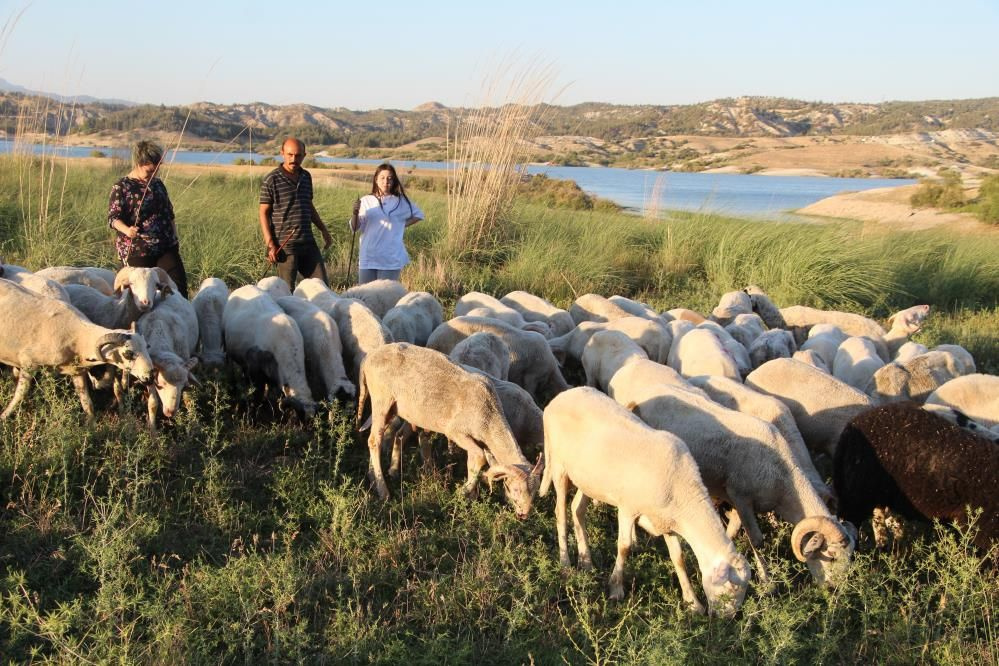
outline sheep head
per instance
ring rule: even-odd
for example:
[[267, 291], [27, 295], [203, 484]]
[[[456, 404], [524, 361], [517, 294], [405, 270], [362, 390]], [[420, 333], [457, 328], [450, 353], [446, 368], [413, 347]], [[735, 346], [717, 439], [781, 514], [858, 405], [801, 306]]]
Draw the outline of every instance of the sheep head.
[[702, 566], [702, 575], [703, 587], [708, 604], [709, 614], [729, 618], [742, 606], [751, 575], [751, 569], [747, 559], [733, 549], [732, 552]]
[[917, 305], [895, 313], [887, 320], [891, 330], [909, 335], [918, 332], [921, 328], [922, 324], [928, 316], [930, 311], [930, 305]]
[[133, 331], [115, 330], [101, 336], [96, 343], [96, 355], [105, 362], [115, 366], [131, 374], [144, 383], [151, 382], [153, 374], [153, 365], [148, 353], [144, 338]]
[[198, 362], [196, 358], [192, 358], [185, 361], [173, 355], [166, 357], [157, 357], [155, 364], [154, 387], [161, 403], [163, 415], [171, 419], [179, 408], [184, 388], [190, 383], [198, 383], [191, 370]]
[[544, 469], [543, 454], [539, 454], [539, 458], [533, 468], [528, 469], [526, 465], [505, 465], [491, 466], [485, 474], [486, 480], [492, 485], [492, 481], [503, 480], [506, 497], [512, 506], [518, 518], [522, 520], [527, 517], [540, 484], [542, 474]]
[[850, 523], [841, 523], [829, 516], [810, 516], [800, 521], [794, 528], [791, 535], [793, 553], [799, 561], [805, 562], [817, 583], [834, 587], [840, 583], [854, 552], [856, 540], [856, 531]]
[[177, 286], [164, 269], [157, 267], [150, 268], [126, 266], [117, 272], [114, 283], [114, 293], [119, 293], [127, 287], [131, 288], [133, 298], [136, 306], [142, 313], [152, 309], [156, 302], [158, 290], [162, 298], [177, 290]]

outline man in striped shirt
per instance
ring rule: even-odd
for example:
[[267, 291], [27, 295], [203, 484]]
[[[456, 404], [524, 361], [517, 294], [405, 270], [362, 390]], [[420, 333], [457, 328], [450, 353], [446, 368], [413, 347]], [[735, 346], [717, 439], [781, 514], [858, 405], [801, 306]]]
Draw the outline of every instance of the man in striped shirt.
[[260, 194], [259, 220], [267, 251], [267, 261], [277, 264], [279, 276], [286, 281], [293, 291], [299, 275], [305, 278], [317, 277], [329, 284], [322, 255], [317, 245], [311, 227], [314, 223], [323, 236], [325, 250], [330, 246], [332, 239], [313, 203], [313, 187], [310, 173], [301, 167], [306, 152], [304, 143], [290, 136], [283, 143], [281, 153], [283, 163], [268, 174], [263, 181]]

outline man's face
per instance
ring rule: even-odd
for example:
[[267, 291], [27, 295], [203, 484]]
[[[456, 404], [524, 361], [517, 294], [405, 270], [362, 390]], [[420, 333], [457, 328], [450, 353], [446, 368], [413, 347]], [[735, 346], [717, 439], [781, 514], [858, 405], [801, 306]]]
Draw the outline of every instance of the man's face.
[[303, 145], [296, 141], [287, 141], [282, 147], [281, 153], [283, 160], [283, 167], [290, 172], [295, 172], [300, 168], [306, 154]]

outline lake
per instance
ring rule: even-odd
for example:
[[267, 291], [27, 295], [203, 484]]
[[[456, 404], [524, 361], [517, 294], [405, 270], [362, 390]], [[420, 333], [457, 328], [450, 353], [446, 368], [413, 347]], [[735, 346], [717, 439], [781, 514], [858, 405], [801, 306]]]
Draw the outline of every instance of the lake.
[[[774, 219], [791, 218], [790, 212], [837, 193], [912, 184], [915, 180], [780, 176], [710, 173], [691, 173], [605, 167], [575, 167], [532, 165], [526, 170], [532, 174], [544, 174], [550, 178], [574, 181], [586, 192], [612, 201], [628, 209], [639, 212], [653, 206], [661, 210], [699, 211]], [[240, 159], [258, 161], [266, 157], [258, 153], [237, 152], [168, 151], [168, 160], [186, 164], [231, 164]], [[88, 157], [96, 150], [128, 159], [127, 152], [103, 147], [63, 146], [44, 146], [48, 154], [65, 157]], [[391, 160], [403, 177], [408, 169], [445, 169], [446, 163], [408, 160]], [[374, 166], [383, 160], [318, 157], [319, 161]], [[11, 151], [13, 142], [0, 139], [0, 154]], [[31, 149], [39, 155], [44, 147], [35, 144]]]

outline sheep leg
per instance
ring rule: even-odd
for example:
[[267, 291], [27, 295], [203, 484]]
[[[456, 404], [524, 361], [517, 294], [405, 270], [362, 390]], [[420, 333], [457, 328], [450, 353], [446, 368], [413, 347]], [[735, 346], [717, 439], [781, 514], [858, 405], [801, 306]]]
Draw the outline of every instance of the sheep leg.
[[633, 527], [636, 517], [619, 509], [618, 514], [618, 526], [617, 555], [610, 579], [610, 593], [609, 597], [613, 600], [620, 600], [624, 598], [623, 580], [625, 563], [633, 544]]
[[486, 464], [486, 457], [482, 448], [478, 445], [474, 439], [464, 434], [456, 434], [452, 437], [448, 438], [467, 452], [467, 469], [468, 477], [463, 487], [464, 494], [470, 499], [474, 499], [477, 495], [478, 483], [479, 477], [482, 469]]
[[760, 555], [758, 549], [763, 545], [763, 535], [755, 516], [751, 502], [740, 496], [734, 496], [730, 495], [729, 499], [742, 522], [748, 536], [758, 574], [757, 575], [762, 590], [768, 590], [771, 585], [771, 579], [766, 565]]
[[705, 608], [698, 599], [692, 585], [686, 568], [680, 540], [676, 534], [663, 534], [671, 560], [674, 566], [684, 601], [690, 608], [694, 612], [702, 615], [706, 612]]
[[17, 408], [25, 396], [30, 385], [32, 374], [28, 369], [21, 369], [17, 376], [17, 382], [14, 393], [8, 405], [0, 416], [0, 420], [6, 420]]
[[377, 494], [382, 501], [386, 501], [389, 497], [389, 491], [382, 471], [381, 458], [381, 443], [388, 424], [388, 419], [394, 407], [394, 402], [388, 404], [386, 409], [372, 401], [372, 423], [368, 443], [370, 459], [369, 469]]
[[431, 444], [432, 436], [430, 432], [420, 429], [417, 434], [421, 457], [422, 462], [425, 469], [432, 469], [435, 467]]
[[151, 433], [156, 431], [158, 416], [162, 406], [156, 390], [151, 385], [148, 390], [147, 403], [147, 425]]
[[588, 570], [592, 569], [592, 558], [587, 539], [585, 528], [585, 517], [586, 511], [590, 503], [590, 498], [578, 489], [572, 501], [572, 513], [575, 537], [577, 542], [578, 560], [579, 569]]
[[568, 554], [567, 533], [566, 500], [568, 492], [568, 478], [563, 474], [559, 475], [554, 475], [553, 483], [554, 483], [556, 495], [556, 522], [560, 564], [564, 567], [569, 567], [570, 563]]
[[395, 423], [389, 428], [389, 432], [392, 436], [392, 444], [391, 459], [388, 474], [391, 478], [396, 478], [400, 476], [401, 468], [401, 457], [403, 447], [406, 441], [413, 433], [413, 428], [409, 423], [400, 420], [397, 428]]
[[725, 513], [727, 521], [726, 528], [726, 533], [729, 539], [734, 539], [742, 527], [742, 522], [737, 511], [734, 507], [730, 507]]
[[85, 370], [72, 375], [72, 381], [80, 401], [88, 422], [92, 422], [95, 417], [95, 409], [89, 391], [89, 379]]

